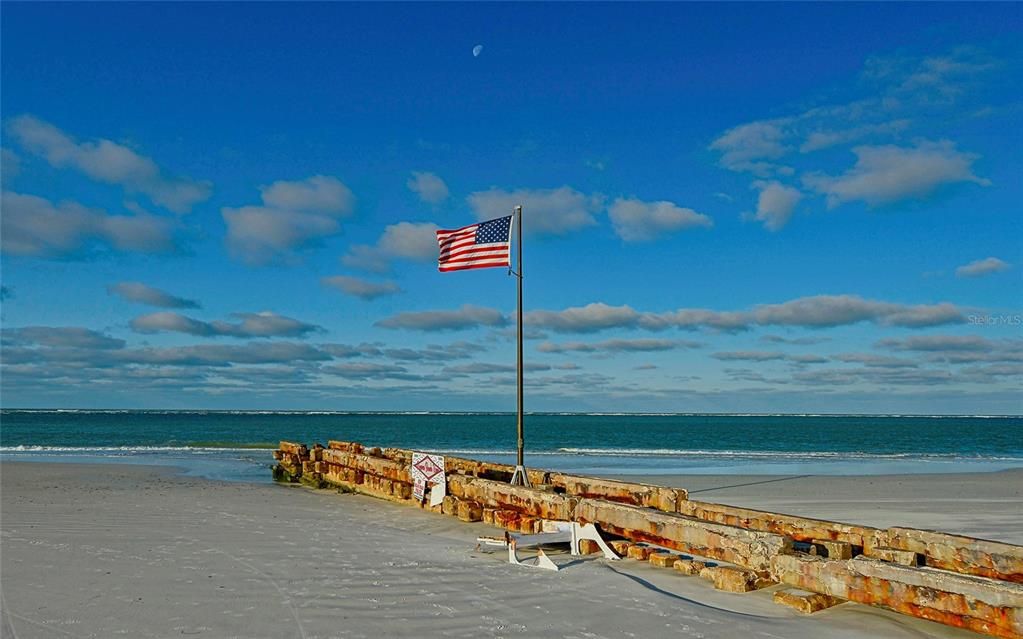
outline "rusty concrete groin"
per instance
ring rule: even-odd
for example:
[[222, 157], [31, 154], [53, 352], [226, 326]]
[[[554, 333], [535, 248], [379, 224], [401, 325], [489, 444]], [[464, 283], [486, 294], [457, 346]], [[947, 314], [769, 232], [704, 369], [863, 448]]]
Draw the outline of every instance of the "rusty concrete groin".
[[[679, 575], [698, 574], [726, 591], [745, 592], [781, 583], [805, 590], [776, 593], [775, 600], [808, 613], [850, 600], [997, 637], [1023, 638], [1023, 547], [939, 532], [899, 527], [882, 529], [691, 500], [683, 489], [529, 469], [531, 488], [509, 485], [514, 466], [446, 456], [447, 494], [437, 507], [412, 500], [411, 450], [396, 448], [377, 448], [340, 440], [312, 446], [282, 441], [275, 453], [274, 479], [361, 493], [458, 517], [464, 521], [480, 521], [517, 532], [538, 533], [543, 519], [596, 524], [607, 534], [625, 538], [615, 546], [653, 565], [671, 568]], [[673, 556], [663, 548], [734, 565], [721, 567], [684, 555]]]

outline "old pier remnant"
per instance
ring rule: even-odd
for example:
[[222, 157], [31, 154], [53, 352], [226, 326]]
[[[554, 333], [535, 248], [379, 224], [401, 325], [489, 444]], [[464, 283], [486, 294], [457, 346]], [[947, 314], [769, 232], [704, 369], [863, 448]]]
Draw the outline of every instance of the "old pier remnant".
[[529, 469], [530, 487], [509, 485], [515, 466], [446, 456], [447, 494], [439, 507], [412, 499], [411, 450], [396, 448], [369, 448], [357, 442], [333, 441], [314, 447], [283, 441], [274, 453], [273, 479], [320, 488], [328, 486], [372, 496], [518, 532], [537, 533], [544, 519], [596, 524], [602, 531], [622, 538], [611, 543], [617, 553], [673, 570], [678, 575], [701, 575], [723, 591], [746, 592], [777, 584], [789, 587], [774, 592], [774, 601], [809, 614], [848, 601], [875, 606], [996, 637], [1023, 638], [1023, 547], [939, 532], [897, 527], [882, 529], [691, 500], [683, 489]]

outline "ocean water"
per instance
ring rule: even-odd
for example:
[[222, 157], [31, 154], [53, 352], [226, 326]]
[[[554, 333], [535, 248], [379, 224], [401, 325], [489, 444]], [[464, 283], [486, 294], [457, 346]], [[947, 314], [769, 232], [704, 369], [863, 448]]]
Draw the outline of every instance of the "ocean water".
[[[679, 473], [702, 474], [827, 474], [838, 475], [973, 472], [1023, 468], [1023, 416], [584, 414], [538, 413], [525, 416], [527, 466], [583, 473], [637, 475]], [[374, 413], [360, 412], [0, 410], [0, 460], [76, 461], [173, 465], [193, 474], [224, 480], [269, 481], [270, 452], [281, 439], [311, 444], [336, 439], [514, 463], [515, 415], [506, 413]]]

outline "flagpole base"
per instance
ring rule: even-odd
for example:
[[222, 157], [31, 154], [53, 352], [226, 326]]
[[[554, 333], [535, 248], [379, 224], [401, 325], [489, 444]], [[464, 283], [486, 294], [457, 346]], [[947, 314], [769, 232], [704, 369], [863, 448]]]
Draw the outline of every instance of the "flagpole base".
[[517, 465], [510, 482], [511, 485], [520, 486], [530, 488], [532, 487], [529, 479], [528, 473], [523, 465]]

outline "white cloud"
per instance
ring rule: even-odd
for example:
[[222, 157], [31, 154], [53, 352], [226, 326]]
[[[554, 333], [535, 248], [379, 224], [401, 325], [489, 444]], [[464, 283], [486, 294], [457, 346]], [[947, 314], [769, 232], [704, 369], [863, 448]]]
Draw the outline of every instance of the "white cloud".
[[801, 298], [780, 304], [760, 305], [753, 310], [753, 318], [759, 325], [794, 325], [819, 328], [853, 324], [863, 321], [868, 321], [885, 325], [893, 325], [909, 327], [921, 327], [964, 322], [964, 316], [961, 309], [949, 303], [926, 305], [910, 305], [866, 299], [853, 295], [819, 295]]
[[638, 338], [640, 339], [614, 339], [597, 342], [567, 342], [561, 343], [543, 342], [536, 347], [539, 352], [549, 353], [585, 352], [594, 353], [643, 352], [666, 351], [684, 348], [697, 348], [703, 345], [697, 342], [662, 339]]
[[722, 154], [720, 164], [731, 171], [752, 172], [758, 175], [765, 175], [779, 168], [774, 164], [765, 160], [775, 160], [785, 155], [790, 150], [785, 141], [787, 134], [784, 127], [789, 123], [787, 119], [757, 121], [733, 127], [712, 142], [709, 148]]
[[602, 198], [596, 195], [588, 196], [568, 186], [555, 189], [522, 189], [507, 191], [495, 188], [470, 194], [466, 200], [480, 221], [511, 215], [516, 205], [523, 205], [523, 232], [532, 234], [561, 235], [596, 224], [594, 214], [602, 208]]
[[[659, 331], [670, 329], [708, 329], [718, 331], [745, 331], [757, 326], [795, 326], [807, 328], [829, 328], [867, 322], [881, 325], [914, 328], [966, 323], [964, 311], [950, 302], [914, 305], [866, 299], [855, 295], [819, 295], [800, 298], [777, 304], [765, 304], [741, 311], [717, 311], [706, 309], [683, 309], [661, 312], [638, 311], [627, 305], [613, 306], [600, 302], [558, 310], [527, 310], [523, 317], [526, 326], [564, 333], [589, 333], [612, 329], [636, 329]], [[513, 320], [494, 309], [464, 306], [460, 310], [404, 313], [377, 322], [378, 326], [419, 330], [432, 330], [476, 328], [483, 326], [501, 326]]]
[[873, 135], [887, 135], [897, 133], [907, 128], [912, 122], [908, 119], [900, 119], [887, 122], [863, 125], [855, 127], [840, 129], [824, 129], [811, 132], [800, 148], [801, 153], [807, 153], [842, 144], [846, 144]]
[[43, 157], [54, 167], [74, 167], [94, 180], [119, 185], [131, 192], [143, 192], [155, 203], [177, 213], [187, 212], [197, 203], [209, 198], [212, 188], [210, 182], [200, 182], [182, 177], [172, 178], [165, 176], [154, 161], [123, 145], [104, 139], [79, 143], [55, 126], [30, 115], [23, 115], [13, 119], [7, 127], [11, 135], [27, 150]]
[[941, 185], [968, 181], [985, 186], [991, 183], [973, 174], [971, 166], [978, 156], [957, 151], [950, 141], [921, 141], [912, 147], [899, 147], [892, 145], [855, 147], [853, 151], [858, 158], [855, 166], [840, 176], [809, 174], [804, 177], [804, 184], [826, 196], [829, 209], [849, 201], [861, 200], [872, 206], [885, 204], [907, 199], [920, 199], [929, 195]]
[[130, 301], [166, 308], [200, 308], [198, 302], [186, 298], [178, 297], [139, 282], [121, 282], [107, 287], [108, 292]]
[[174, 251], [176, 247], [173, 238], [174, 225], [167, 219], [150, 215], [112, 216], [101, 210], [88, 208], [78, 203], [67, 201], [55, 204], [41, 197], [4, 191], [0, 198], [3, 214], [0, 223], [2, 227], [2, 249], [6, 254], [54, 258], [79, 256], [99, 247], [122, 252], [161, 253]]
[[636, 199], [617, 198], [609, 209], [609, 214], [616, 233], [625, 241], [634, 242], [654, 240], [663, 234], [691, 228], [702, 227], [707, 228], [713, 225], [712, 219], [689, 208], [682, 208], [669, 201], [646, 202]]
[[325, 239], [340, 232], [340, 219], [349, 216], [354, 208], [354, 197], [348, 187], [335, 177], [316, 175], [301, 181], [278, 181], [260, 188], [263, 205], [254, 205], [237, 208], [224, 207], [221, 212], [228, 229], [226, 242], [231, 253], [249, 264], [263, 264], [291, 258], [295, 250], [317, 245]]
[[755, 219], [762, 222], [767, 229], [773, 231], [779, 230], [787, 224], [796, 206], [803, 196], [802, 192], [795, 188], [784, 185], [776, 181], [755, 181], [752, 186], [759, 190]]
[[321, 284], [339, 290], [345, 293], [365, 300], [369, 300], [397, 293], [401, 290], [396, 283], [388, 281], [382, 282], [375, 282], [352, 276], [337, 275], [323, 278]]
[[261, 198], [266, 206], [279, 209], [319, 213], [337, 217], [347, 215], [354, 209], [355, 199], [350, 189], [334, 176], [315, 175], [300, 181], [277, 181], [267, 186], [260, 186]]
[[413, 171], [412, 176], [406, 183], [407, 187], [412, 191], [417, 194], [422, 201], [432, 204], [437, 204], [448, 198], [449, 194], [448, 188], [444, 181], [436, 175], [430, 172]]
[[343, 263], [351, 267], [376, 272], [386, 272], [390, 267], [390, 261], [395, 258], [416, 261], [434, 261], [438, 255], [438, 246], [435, 232], [440, 228], [434, 223], [402, 222], [387, 226], [375, 245], [354, 245], [342, 259]]
[[225, 336], [238, 337], [276, 337], [280, 336], [299, 337], [322, 330], [320, 327], [267, 311], [256, 313], [235, 313], [231, 315], [241, 321], [235, 323], [220, 321], [208, 322], [191, 318], [169, 311], [162, 311], [138, 317], [132, 320], [130, 324], [134, 331], [142, 333], [177, 332], [200, 336], [213, 337]]
[[1007, 270], [1012, 266], [999, 258], [989, 257], [984, 259], [980, 259], [961, 266], [956, 269], [956, 277], [979, 277]]
[[460, 309], [448, 311], [444, 310], [438, 311], [404, 312], [376, 322], [375, 326], [387, 328], [396, 328], [427, 331], [458, 330], [483, 326], [498, 327], [503, 326], [507, 323], [507, 319], [499, 310], [469, 305], [463, 305]]

